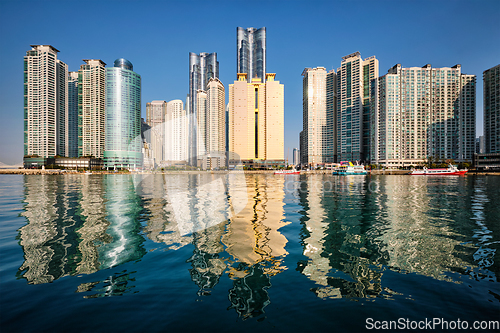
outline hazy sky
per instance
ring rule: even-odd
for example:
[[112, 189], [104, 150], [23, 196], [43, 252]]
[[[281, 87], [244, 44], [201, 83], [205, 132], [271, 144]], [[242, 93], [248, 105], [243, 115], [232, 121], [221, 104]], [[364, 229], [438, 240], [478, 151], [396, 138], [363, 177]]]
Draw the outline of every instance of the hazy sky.
[[220, 78], [226, 88], [236, 79], [236, 27], [267, 27], [267, 73], [277, 73], [276, 79], [285, 85], [285, 155], [292, 159], [292, 149], [298, 146], [298, 136], [302, 126], [302, 72], [304, 68], [322, 66], [329, 70], [339, 68], [342, 56], [359, 51], [363, 58], [375, 55], [379, 61], [381, 75], [398, 62], [405, 67], [422, 66], [429, 63], [434, 67], [448, 67], [461, 64], [463, 73], [477, 75], [477, 135], [482, 135], [482, 72], [500, 63], [500, 1], [405, 1], [293, 1], [237, 1], [123, 1], [34, 1], [0, 0], [0, 58], [3, 70], [0, 80], [0, 162], [11, 164], [23, 162], [23, 57], [33, 44], [49, 44], [60, 50], [58, 58], [68, 64], [70, 72], [78, 70], [84, 59], [100, 59], [112, 66], [114, 60], [124, 57], [133, 63], [135, 72], [142, 76], [142, 113], [145, 118], [145, 103], [155, 100], [185, 99], [188, 92], [188, 52], [217, 52], [220, 65]]

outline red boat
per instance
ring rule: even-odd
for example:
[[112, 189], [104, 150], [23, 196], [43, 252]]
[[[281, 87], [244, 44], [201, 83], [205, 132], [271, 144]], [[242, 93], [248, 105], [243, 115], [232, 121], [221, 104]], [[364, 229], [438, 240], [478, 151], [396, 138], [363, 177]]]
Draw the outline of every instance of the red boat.
[[444, 168], [428, 169], [425, 167], [421, 170], [411, 170], [413, 171], [408, 174], [413, 175], [463, 175], [469, 171], [466, 169], [460, 170], [456, 167], [450, 164], [448, 168]]

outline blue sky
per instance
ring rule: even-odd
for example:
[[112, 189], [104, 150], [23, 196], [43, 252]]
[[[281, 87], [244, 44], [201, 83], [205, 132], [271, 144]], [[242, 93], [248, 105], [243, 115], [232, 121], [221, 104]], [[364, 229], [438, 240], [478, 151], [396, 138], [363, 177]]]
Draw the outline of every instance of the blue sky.
[[49, 44], [60, 50], [58, 57], [69, 65], [70, 71], [77, 71], [83, 59], [101, 59], [110, 66], [116, 58], [126, 58], [133, 63], [135, 71], [142, 76], [142, 112], [144, 117], [146, 101], [185, 99], [188, 89], [188, 52], [217, 52], [220, 65], [220, 78], [226, 87], [236, 79], [236, 27], [267, 27], [267, 72], [277, 73], [276, 79], [285, 85], [285, 154], [291, 159], [292, 149], [298, 146], [298, 135], [302, 127], [302, 72], [304, 68], [321, 66], [336, 70], [343, 56], [359, 50], [363, 58], [374, 55], [379, 59], [380, 75], [384, 75], [393, 64], [400, 63], [405, 67], [422, 66], [429, 63], [436, 67], [450, 67], [458, 63], [462, 65], [462, 72], [477, 75], [477, 134], [482, 135], [482, 72], [500, 63], [500, 1], [410, 1], [406, 0], [392, 1], [298, 1], [293, 0], [243, 1], [125, 1], [24, 1], [0, 0], [0, 59], [2, 66], [0, 82], [0, 162], [8, 164], [21, 163], [23, 153], [23, 57], [32, 44]]

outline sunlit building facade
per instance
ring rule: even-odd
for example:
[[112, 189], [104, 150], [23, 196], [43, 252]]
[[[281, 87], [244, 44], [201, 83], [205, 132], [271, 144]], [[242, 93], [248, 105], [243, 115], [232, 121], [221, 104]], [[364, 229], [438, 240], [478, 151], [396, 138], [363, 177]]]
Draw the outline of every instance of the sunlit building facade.
[[[314, 167], [321, 164], [330, 163], [334, 162], [333, 139], [334, 135], [333, 120], [335, 109], [328, 110], [327, 105], [327, 72], [324, 67], [319, 67], [315, 68], [305, 68], [302, 74], [303, 78], [303, 122], [304, 148], [304, 160], [302, 164]], [[328, 73], [331, 77], [333, 73]]]
[[152, 157], [157, 165], [158, 164], [165, 159], [163, 157], [164, 153], [164, 146], [165, 124], [164, 126], [166, 111], [167, 113], [167, 101], [156, 100], [151, 102], [146, 103], [146, 122], [150, 127], [150, 137], [148, 137], [151, 151], [153, 156]]
[[132, 63], [122, 58], [115, 60], [114, 67], [107, 68], [106, 73], [106, 147], [104, 155], [105, 166], [108, 168], [125, 168], [129, 169], [142, 167], [141, 112], [141, 79], [140, 75], [134, 72]]
[[475, 102], [476, 80], [475, 75], [462, 74], [460, 64], [452, 67], [434, 68], [429, 64], [422, 67], [403, 68], [399, 63], [389, 70], [387, 74], [372, 81], [372, 101], [371, 130], [373, 134], [372, 141], [372, 162], [391, 167], [409, 166], [423, 163], [429, 158], [440, 160], [451, 159], [458, 162], [471, 160], [475, 149]]
[[247, 83], [247, 73], [238, 73], [238, 80], [229, 86], [229, 151], [237, 154], [246, 163], [253, 161], [265, 163], [284, 163], [284, 86], [275, 80], [275, 74], [266, 74], [267, 80], [263, 84], [259, 78], [253, 79], [251, 83]]
[[78, 72], [79, 78], [79, 108], [78, 121], [79, 125], [78, 130], [78, 156], [92, 156], [98, 158], [103, 158], [105, 147], [105, 111], [106, 97], [105, 93], [106, 83], [106, 65], [102, 60], [88, 59], [84, 59], [85, 64], [81, 65]]
[[164, 156], [164, 160], [168, 163], [183, 161], [187, 161], [188, 157], [188, 118], [184, 109], [184, 103], [180, 100], [172, 100], [167, 103], [167, 110], [165, 118], [165, 133]]
[[359, 52], [355, 52], [342, 58], [341, 66], [337, 70], [337, 134], [337, 159], [340, 161], [370, 161], [370, 99], [371, 95], [370, 84], [370, 80], [378, 77], [379, 68], [378, 61], [374, 55], [363, 60]]
[[56, 155], [66, 156], [67, 152], [68, 103], [67, 98], [68, 88], [67, 84], [68, 74], [67, 65], [57, 58], [58, 50], [50, 45], [31, 45], [32, 49], [26, 52], [24, 59], [24, 155], [37, 155], [41, 157], [52, 157]]
[[197, 118], [198, 112], [205, 112], [204, 105], [198, 106], [199, 99], [197, 95], [201, 91], [206, 92], [208, 81], [212, 78], [219, 78], [219, 63], [217, 60], [217, 53], [209, 53], [203, 52], [198, 55], [190, 51], [189, 56], [189, 91], [186, 106], [188, 118], [188, 127], [189, 125], [188, 137], [189, 147], [188, 145], [189, 163], [194, 166], [197, 165], [197, 156], [203, 148], [198, 149], [198, 144], [200, 140], [198, 137], [198, 127], [199, 121]]

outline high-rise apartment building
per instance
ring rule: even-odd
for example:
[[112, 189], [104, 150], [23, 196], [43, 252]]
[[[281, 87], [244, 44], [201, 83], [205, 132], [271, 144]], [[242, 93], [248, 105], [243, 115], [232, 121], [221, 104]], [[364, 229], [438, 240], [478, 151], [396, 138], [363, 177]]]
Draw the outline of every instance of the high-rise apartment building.
[[295, 166], [300, 164], [300, 153], [299, 149], [295, 148], [293, 148], [292, 162], [292, 166], [293, 165]]
[[206, 146], [205, 144], [207, 128], [206, 126], [207, 118], [207, 95], [206, 91], [202, 90], [198, 90], [196, 96], [197, 100], [196, 105], [197, 108], [196, 113], [196, 117], [197, 125], [196, 130], [197, 146], [196, 144], [197, 150], [197, 154], [196, 158], [199, 159], [206, 154]]
[[165, 118], [165, 129], [164, 160], [168, 162], [172, 162], [187, 161], [188, 157], [188, 118], [184, 109], [183, 102], [180, 100], [172, 100], [167, 103], [167, 110]]
[[484, 129], [485, 153], [500, 153], [500, 64], [483, 72], [483, 91]]
[[149, 142], [152, 153], [152, 157], [157, 165], [164, 160], [164, 156], [165, 126], [165, 117], [167, 110], [167, 101], [156, 100], [146, 104], [146, 124], [150, 126], [149, 136], [150, 142]]
[[212, 152], [216, 151], [221, 152], [225, 152], [226, 132], [225, 134], [226, 121], [225, 88], [221, 81], [217, 78], [213, 78], [209, 80], [207, 88], [207, 116], [206, 127], [207, 127], [205, 143], [207, 152]]
[[143, 161], [142, 151], [141, 124], [141, 79], [140, 75], [133, 71], [133, 66], [131, 62], [125, 59], [121, 58], [114, 61], [114, 67], [106, 68], [106, 92], [105, 143], [104, 161], [107, 168], [125, 168], [129, 169], [142, 167]]
[[206, 115], [206, 123], [205, 140], [206, 154], [208, 154], [205, 165], [207, 169], [220, 168], [225, 165], [226, 137], [226, 116], [225, 93], [225, 88], [221, 81], [217, 77], [209, 80], [207, 88], [207, 95], [206, 106], [207, 110]]
[[471, 161], [475, 147], [475, 99], [476, 79], [474, 75], [462, 74], [460, 64], [453, 67], [434, 68], [430, 65], [419, 67], [404, 68], [398, 63], [385, 75], [372, 81], [372, 99], [371, 132], [373, 136], [371, 156], [373, 163], [381, 164], [392, 167], [414, 165], [425, 162], [429, 157], [436, 159], [452, 159], [456, 161]]
[[[331, 79], [336, 73], [328, 73], [324, 67], [318, 67], [316, 68], [305, 68], [303, 72], [303, 122], [304, 148], [304, 159], [302, 163], [315, 167], [320, 164], [330, 163], [334, 162], [333, 140], [334, 134], [334, 108], [328, 110], [327, 105], [327, 73]], [[330, 84], [328, 93], [333, 94], [329, 100], [329, 106], [331, 107], [334, 100], [335, 92], [335, 87]], [[334, 76], [332, 81], [335, 82]]]
[[58, 59], [57, 64], [57, 80], [56, 82], [58, 91], [57, 96], [57, 112], [58, 116], [57, 127], [57, 133], [58, 151], [57, 155], [62, 156], [68, 156], [69, 126], [69, 119], [68, 96], [68, 81], [69, 77], [67, 64], [64, 63]]
[[326, 108], [327, 130], [328, 134], [326, 138], [327, 149], [328, 153], [328, 157], [327, 162], [337, 162], [337, 75], [333, 69], [327, 73], [326, 80]]
[[251, 28], [244, 29], [240, 27], [237, 27], [237, 73], [247, 73], [247, 82], [251, 83], [254, 78], [259, 78], [263, 84], [265, 83], [266, 75], [266, 28], [264, 27], [259, 29]]
[[102, 60], [88, 59], [84, 59], [85, 64], [81, 65], [78, 72], [79, 90], [79, 108], [78, 115], [79, 119], [78, 136], [78, 156], [93, 156], [97, 158], [103, 158], [105, 147], [105, 106], [106, 102], [105, 98], [106, 78], [106, 65]]
[[56, 155], [66, 156], [68, 109], [68, 72], [67, 65], [57, 58], [58, 50], [50, 45], [31, 45], [32, 49], [26, 52], [24, 59], [24, 155], [37, 155], [41, 157], [52, 157]]
[[78, 72], [68, 72], [68, 101], [67, 124], [68, 122], [67, 131], [67, 138], [66, 142], [67, 148], [67, 157], [78, 157]]
[[371, 135], [370, 130], [370, 81], [378, 76], [378, 60], [373, 56], [363, 60], [359, 52], [355, 52], [342, 58], [341, 66], [337, 70], [337, 138], [337, 159], [340, 161], [366, 161], [370, 160], [370, 139]]
[[198, 160], [197, 165], [205, 169], [219, 168], [223, 166], [225, 159], [223, 158], [225, 150], [225, 93], [224, 86], [218, 78], [211, 78], [207, 84], [206, 91], [200, 90], [197, 93], [197, 156]]
[[254, 78], [251, 83], [247, 83], [247, 73], [238, 73], [238, 80], [229, 86], [229, 151], [237, 154], [246, 163], [283, 163], [284, 159], [284, 86], [275, 80], [275, 74], [267, 73], [265, 84], [258, 78]]
[[197, 159], [198, 149], [197, 144], [199, 140], [197, 137], [198, 131], [197, 127], [198, 121], [196, 118], [199, 111], [197, 95], [199, 91], [206, 91], [208, 82], [211, 78], [219, 78], [219, 64], [217, 60], [217, 53], [203, 53], [197, 54], [190, 52], [189, 55], [189, 88], [188, 99], [186, 105], [188, 116], [189, 127], [188, 136], [189, 146], [188, 150], [189, 158], [189, 164], [195, 166], [197, 163]]

